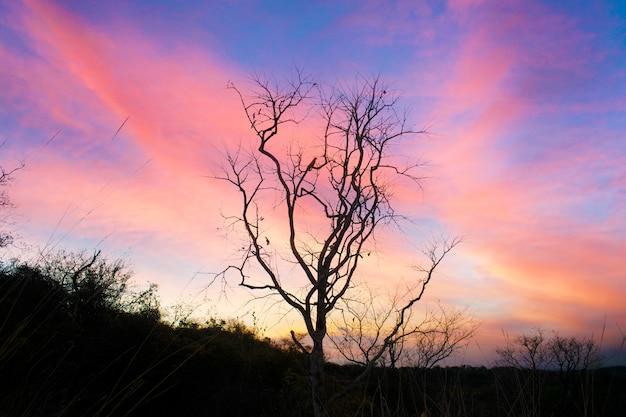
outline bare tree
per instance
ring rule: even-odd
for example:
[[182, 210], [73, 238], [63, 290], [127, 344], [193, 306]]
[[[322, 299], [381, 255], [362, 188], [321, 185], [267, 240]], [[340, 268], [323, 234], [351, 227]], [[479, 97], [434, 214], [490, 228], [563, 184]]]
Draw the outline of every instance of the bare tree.
[[[400, 329], [394, 333], [393, 329], [399, 319], [403, 297], [396, 294], [391, 300], [367, 290], [364, 296], [344, 298], [337, 308], [340, 314], [332, 320], [336, 331], [328, 336], [337, 352], [348, 362], [364, 366], [366, 370], [378, 363], [384, 367], [388, 366], [392, 371], [398, 365], [411, 367], [411, 373], [417, 384], [419, 375], [425, 378], [425, 370], [431, 368], [466, 347], [469, 340], [476, 332], [478, 324], [473, 317], [467, 314], [467, 310], [445, 307], [438, 303], [437, 308], [427, 310], [423, 316], [413, 311], [407, 311]], [[388, 415], [399, 414], [402, 395], [397, 395], [396, 411], [387, 410]], [[335, 394], [338, 397], [353, 387], [354, 383]], [[426, 382], [422, 381], [421, 388], [426, 396]], [[379, 385], [379, 395], [384, 398], [383, 387]], [[381, 402], [388, 406], [392, 405], [386, 399]], [[398, 394], [398, 386], [394, 387], [393, 393]], [[400, 374], [396, 374], [400, 385]], [[386, 377], [387, 373], [383, 373], [383, 381]]]
[[562, 411], [577, 408], [586, 416], [590, 405], [593, 380], [591, 370], [601, 362], [602, 357], [598, 343], [591, 337], [562, 337], [556, 331], [551, 338], [547, 338], [544, 331], [537, 328], [530, 333], [519, 335], [512, 342], [507, 338], [505, 347], [495, 350], [500, 357], [500, 365], [512, 367], [527, 377], [516, 380], [521, 395], [525, 395], [524, 401], [516, 401], [528, 409], [524, 411], [528, 415], [541, 415], [542, 396], [549, 371], [558, 370], [561, 387], [562, 397], [558, 409]]
[[551, 359], [547, 341], [543, 329], [535, 328], [532, 333], [519, 335], [512, 342], [506, 334], [506, 343], [504, 347], [497, 348], [496, 351], [500, 358], [499, 364], [506, 366], [511, 366], [520, 369], [528, 369], [534, 371], [547, 369], [550, 364]]
[[581, 338], [573, 337], [563, 337], [556, 333], [553, 338], [548, 342], [548, 348], [554, 363], [558, 368], [561, 373], [566, 374], [579, 371], [585, 371], [592, 368], [600, 363], [602, 358], [598, 344], [593, 338], [585, 337]]
[[129, 300], [125, 300], [123, 296], [127, 291], [128, 282], [132, 274], [127, 264], [122, 260], [110, 261], [102, 255], [100, 250], [96, 250], [93, 254], [89, 255], [84, 252], [76, 253], [63, 251], [41, 258], [38, 266], [42, 272], [63, 287], [69, 296], [67, 302], [69, 311], [74, 320], [87, 317], [94, 313], [107, 309], [120, 309], [135, 310], [139, 305], [132, 305], [131, 300], [140, 303], [152, 298], [151, 304], [142, 311], [148, 311], [148, 307], [156, 307], [154, 301], [156, 288], [149, 289], [145, 294], [132, 295]]
[[548, 347], [553, 363], [558, 369], [563, 392], [560, 408], [565, 408], [567, 404], [577, 406], [582, 415], [589, 415], [593, 390], [593, 375], [590, 371], [599, 365], [602, 360], [602, 355], [598, 344], [593, 337], [564, 337], [556, 333], [548, 343]]
[[[412, 310], [407, 313], [400, 328], [385, 346], [385, 338], [398, 321], [402, 297], [394, 296], [390, 301], [368, 290], [366, 296], [358, 297], [344, 298], [338, 308], [341, 317], [333, 320], [334, 327], [338, 330], [328, 338], [342, 357], [349, 362], [366, 366], [373, 362], [376, 357], [381, 365], [394, 368], [399, 364], [424, 369], [431, 368], [462, 349], [477, 330], [478, 324], [473, 317], [467, 314], [467, 310], [447, 307], [438, 303], [436, 309], [429, 309], [422, 317], [417, 317]], [[377, 354], [381, 351], [385, 353], [381, 356]]]
[[[230, 266], [221, 273], [226, 278], [234, 272], [243, 287], [276, 295], [301, 316], [312, 344], [311, 348], [303, 346], [294, 336], [293, 341], [310, 359], [310, 376], [314, 416], [324, 416], [327, 405], [336, 397], [326, 398], [324, 388], [324, 343], [328, 330], [328, 317], [350, 290], [358, 267], [376, 230], [397, 219], [391, 203], [393, 185], [401, 178], [418, 187], [421, 179], [416, 175], [417, 163], [401, 164], [392, 158], [391, 149], [403, 136], [421, 133], [408, 127], [405, 114], [398, 113], [398, 98], [377, 76], [325, 89], [297, 71], [292, 81], [284, 84], [254, 76], [250, 90], [242, 90], [233, 84], [229, 86], [239, 95], [247, 120], [257, 140], [250, 150], [242, 147], [227, 156], [228, 165], [219, 177], [234, 185], [241, 197], [241, 213], [229, 218], [232, 227], [243, 232], [244, 244], [242, 262]], [[450, 240], [428, 253], [430, 265], [423, 269], [419, 289], [397, 312], [395, 324], [383, 338], [382, 348], [370, 358], [375, 362], [389, 348], [403, 327], [412, 306], [420, 299], [437, 266], [458, 241]], [[310, 121], [319, 122], [321, 134], [313, 140], [288, 135], [296, 126]]]
[[[542, 395], [545, 383], [546, 374], [544, 371], [552, 364], [547, 341], [543, 329], [535, 328], [531, 333], [519, 335], [511, 341], [507, 333], [505, 335], [506, 343], [504, 347], [497, 348], [496, 352], [500, 357], [498, 364], [502, 366], [512, 367], [516, 373], [515, 381], [518, 398], [512, 401], [512, 405], [517, 405], [522, 408], [522, 415], [537, 416], [541, 415]], [[505, 383], [503, 388], [512, 388]]]
[[[425, 369], [431, 368], [445, 360], [466, 347], [468, 342], [474, 335], [478, 328], [478, 324], [473, 317], [467, 315], [467, 310], [444, 307], [439, 305], [437, 310], [428, 312], [423, 320], [405, 330], [402, 336], [401, 342], [405, 353], [403, 362], [412, 366]], [[402, 359], [398, 357], [396, 361]]]
[[[0, 166], [0, 210], [6, 209], [12, 206], [11, 202], [4, 188], [7, 186], [14, 177], [14, 174], [25, 166], [24, 162], [20, 162], [18, 165], [10, 169], [5, 168], [5, 166]], [[2, 230], [0, 230], [0, 248], [4, 247], [13, 243], [13, 235], [9, 232]], [[0, 218], [0, 226], [1, 224], [3, 229], [9, 224], [4, 214]], [[4, 145], [0, 144], [0, 148]]]
[[531, 333], [519, 335], [512, 342], [507, 338], [505, 347], [495, 350], [501, 359], [500, 364], [507, 366], [512, 366], [520, 369], [541, 370], [555, 368], [564, 373], [588, 370], [599, 364], [602, 358], [598, 344], [592, 337], [564, 337], [555, 332], [552, 338], [546, 339], [544, 330], [537, 328]]

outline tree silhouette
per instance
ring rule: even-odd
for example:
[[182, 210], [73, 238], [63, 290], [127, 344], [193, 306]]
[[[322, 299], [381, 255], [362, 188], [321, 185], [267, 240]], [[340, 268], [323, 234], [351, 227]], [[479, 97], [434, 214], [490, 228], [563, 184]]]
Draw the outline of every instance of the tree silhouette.
[[[219, 178], [231, 183], [241, 195], [241, 213], [227, 218], [234, 229], [243, 232], [242, 261], [225, 269], [221, 274], [226, 279], [234, 272], [241, 286], [277, 295], [301, 316], [312, 343], [311, 348], [303, 346], [292, 332], [294, 342], [310, 359], [310, 376], [314, 416], [326, 415], [326, 406], [337, 396], [326, 397], [324, 387], [324, 341], [327, 335], [329, 315], [350, 289], [363, 255], [369, 253], [368, 242], [374, 239], [375, 230], [398, 219], [392, 205], [393, 185], [403, 179], [418, 188], [421, 180], [416, 173], [419, 163], [400, 164], [392, 155], [392, 149], [402, 137], [422, 133], [408, 128], [406, 115], [398, 111], [398, 98], [380, 78], [357, 78], [354, 83], [343, 83], [326, 89], [296, 70], [295, 77], [283, 84], [257, 76], [251, 77], [252, 87], [245, 91], [231, 83], [229, 87], [238, 94], [250, 127], [257, 138], [251, 149], [241, 146], [236, 152], [227, 154], [227, 165]], [[369, 357], [363, 376], [397, 340], [412, 307], [420, 299], [437, 266], [459, 240], [440, 241], [426, 252], [429, 265], [418, 270], [420, 275], [416, 291], [395, 310], [395, 323], [384, 337], [380, 348]], [[310, 122], [317, 122], [321, 132], [316, 139], [299, 139], [293, 128]]]
[[527, 378], [518, 379], [523, 383], [519, 386], [520, 393], [528, 396], [527, 400], [522, 403], [528, 407], [527, 414], [537, 416], [542, 414], [541, 406], [546, 385], [547, 371], [558, 371], [560, 386], [560, 401], [552, 400], [553, 414], [557, 409], [559, 414], [570, 415], [575, 409], [585, 415], [589, 415], [593, 394], [593, 380], [591, 371], [601, 364], [602, 357], [598, 343], [593, 337], [561, 337], [556, 330], [551, 338], [546, 338], [544, 330], [537, 328], [530, 333], [519, 335], [512, 341], [507, 337], [505, 347], [500, 347], [496, 351], [500, 358], [499, 364], [511, 367], [518, 371], [523, 371], [527, 372]]
[[[5, 166], [0, 166], [0, 210], [4, 211], [4, 210], [12, 205], [10, 200], [4, 188], [8, 185], [13, 178], [16, 172], [24, 167], [24, 162], [20, 162], [18, 165], [8, 170]], [[13, 243], [13, 235], [5, 230], [0, 230], [0, 248], [4, 247]], [[7, 226], [8, 222], [3, 212], [0, 218], [0, 226], [1, 224], [3, 229]]]
[[124, 308], [123, 303], [127, 302], [123, 296], [126, 292], [131, 273], [125, 262], [121, 260], [110, 261], [103, 256], [100, 250], [96, 250], [93, 254], [89, 255], [84, 252], [79, 253], [63, 251], [44, 257], [40, 262], [40, 268], [42, 272], [64, 288], [68, 295], [67, 307], [72, 317], [76, 320], [88, 319], [104, 311], [111, 311]]

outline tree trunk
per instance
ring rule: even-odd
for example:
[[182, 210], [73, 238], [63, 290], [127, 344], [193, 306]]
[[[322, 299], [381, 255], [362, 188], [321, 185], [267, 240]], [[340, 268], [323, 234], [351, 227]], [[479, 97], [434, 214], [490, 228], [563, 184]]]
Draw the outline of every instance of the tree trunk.
[[312, 395], [314, 414], [315, 417], [326, 417], [325, 378], [324, 367], [325, 363], [323, 343], [326, 335], [326, 318], [325, 303], [327, 283], [326, 274], [321, 274], [319, 280], [319, 289], [317, 295], [316, 330], [312, 336], [313, 346], [310, 357], [311, 361], [311, 372], [310, 376], [312, 388]]
[[310, 378], [312, 390], [312, 396], [314, 416], [317, 417], [324, 417], [326, 414], [325, 409], [324, 370], [324, 362], [323, 337], [315, 336], [313, 339], [313, 347], [309, 357], [310, 357]]

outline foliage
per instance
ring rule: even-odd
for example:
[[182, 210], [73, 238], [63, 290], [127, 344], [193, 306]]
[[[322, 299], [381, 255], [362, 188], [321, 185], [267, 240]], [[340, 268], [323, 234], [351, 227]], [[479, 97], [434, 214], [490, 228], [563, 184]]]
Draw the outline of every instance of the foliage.
[[121, 261], [107, 261], [98, 251], [92, 256], [63, 253], [37, 265], [12, 263], [0, 271], [0, 406], [3, 416], [50, 416], [54, 415], [85, 416], [147, 415], [160, 416], [183, 415], [256, 415], [259, 407], [272, 411], [273, 403], [268, 400], [282, 392], [283, 376], [289, 368], [297, 369], [301, 366], [299, 354], [290, 353], [259, 339], [254, 331], [235, 321], [216, 321], [204, 327], [173, 327], [160, 322], [154, 285], [137, 293], [127, 292], [129, 272]]
[[[53, 264], [73, 266], [68, 271], [20, 263], [9, 264], [0, 270], [0, 412], [3, 416], [161, 416], [184, 415], [220, 417], [233, 416], [311, 417], [312, 409], [306, 357], [299, 351], [261, 338], [258, 332], [235, 320], [212, 319], [204, 325], [167, 325], [141, 304], [155, 306], [155, 287], [133, 293], [118, 290], [129, 272], [116, 272], [117, 281], [105, 274], [81, 290], [82, 300], [100, 299], [88, 296], [86, 287], [100, 294], [117, 294], [117, 298], [106, 298], [87, 309], [81, 307], [75, 316], [73, 285], [64, 285], [62, 280], [78, 270], [75, 263], [58, 263], [59, 259], [81, 259], [92, 267], [106, 262], [94, 271], [113, 271], [118, 262], [105, 261], [100, 253], [92, 264], [93, 256], [75, 254], [57, 259]], [[445, 368], [388, 367], [377, 366], [348, 393], [334, 402], [327, 410], [329, 416], [405, 416], [409, 415], [487, 417], [506, 415], [528, 415], [529, 404], [522, 408], [522, 402], [537, 400], [524, 397], [515, 380], [524, 381], [531, 370], [510, 367], [484, 368], [459, 367]], [[541, 416], [621, 416], [626, 405], [626, 368], [571, 370], [572, 375], [591, 382], [578, 389], [578, 398], [571, 397], [567, 406], [559, 409], [564, 388], [561, 369], [535, 371], [543, 382]], [[363, 373], [364, 366], [326, 363], [325, 367], [327, 392], [337, 392]]]

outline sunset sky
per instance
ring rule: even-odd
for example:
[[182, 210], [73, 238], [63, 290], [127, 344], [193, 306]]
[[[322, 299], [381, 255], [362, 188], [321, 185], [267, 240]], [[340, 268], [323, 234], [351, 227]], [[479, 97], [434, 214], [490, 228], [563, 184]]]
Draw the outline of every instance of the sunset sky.
[[254, 71], [282, 78], [298, 66], [324, 84], [380, 73], [400, 95], [415, 127], [427, 127], [430, 134], [405, 141], [403, 153], [425, 160], [423, 190], [396, 195], [396, 209], [413, 220], [401, 234], [394, 230], [382, 236], [378, 264], [388, 265], [370, 278], [376, 288], [385, 288], [391, 276], [410, 279], [412, 258], [432, 235], [463, 235], [463, 243], [450, 254], [428, 293], [428, 301], [468, 308], [482, 324], [468, 354], [468, 362], [489, 364], [504, 332], [514, 335], [536, 326], [568, 334], [599, 336], [605, 325], [605, 347], [618, 344], [626, 331], [626, 3], [619, 1], [458, 0], [393, 1], [373, 0], [294, 1], [262, 0], [164, 1], [0, 0], [0, 116], [1, 164], [7, 169], [24, 159], [26, 166], [7, 190], [14, 204], [12, 228], [23, 256], [57, 251], [101, 248], [109, 257], [127, 257], [132, 263], [137, 283], [156, 282], [165, 304], [206, 301], [213, 314], [249, 319], [253, 310], [269, 333], [282, 329], [266, 304], [243, 304], [248, 294], [218, 283], [200, 294], [213, 275], [236, 257], [239, 241], [224, 232], [224, 215], [237, 209], [234, 191], [210, 178], [225, 150], [252, 138], [236, 95], [226, 87], [229, 80], [245, 86], [246, 77]]

